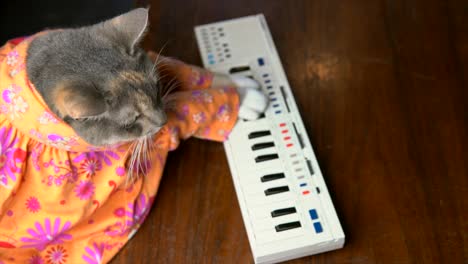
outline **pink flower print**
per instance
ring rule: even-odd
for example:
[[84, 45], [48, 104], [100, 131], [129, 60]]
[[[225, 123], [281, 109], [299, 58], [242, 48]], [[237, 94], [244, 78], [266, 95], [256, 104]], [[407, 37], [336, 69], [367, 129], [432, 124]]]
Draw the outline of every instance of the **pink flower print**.
[[73, 159], [73, 162], [80, 162], [84, 160], [94, 159], [101, 163], [101, 165], [103, 161], [107, 166], [111, 166], [113, 163], [112, 159], [116, 161], [120, 159], [120, 157], [115, 151], [111, 150], [106, 150], [104, 151], [100, 151], [84, 152]]
[[33, 196], [30, 196], [26, 202], [26, 207], [30, 212], [35, 213], [39, 211], [40, 211], [41, 207], [39, 202], [37, 198]]
[[0, 129], [0, 185], [8, 186], [8, 179], [11, 179], [12, 181], [16, 181], [15, 173], [19, 171], [21, 167], [18, 167], [18, 164], [23, 162], [26, 158], [26, 153], [24, 150], [14, 147], [18, 140], [14, 137], [12, 129], [7, 129], [5, 126]]
[[64, 183], [75, 183], [78, 179], [78, 168], [73, 165], [68, 159], [63, 162], [52, 159], [48, 162], [44, 160], [43, 165], [46, 168], [51, 167], [49, 168], [53, 169], [54, 174], [49, 175], [41, 181], [51, 187], [53, 183], [57, 186], [60, 186]]
[[44, 222], [44, 226], [42, 226], [40, 222], [35, 221], [35, 226], [36, 230], [30, 228], [26, 230], [32, 237], [22, 237], [20, 240], [26, 244], [21, 247], [26, 248], [34, 248], [40, 251], [44, 250], [46, 246], [50, 245], [61, 244], [67, 240], [72, 240], [72, 235], [64, 233], [71, 228], [71, 222], [67, 221], [62, 228], [60, 228], [61, 224], [60, 218], [55, 218], [54, 223], [52, 227], [50, 218], [46, 218]]
[[90, 158], [92, 159], [86, 159], [80, 166], [81, 171], [86, 174], [86, 177], [89, 178], [90, 176], [94, 176], [96, 172], [102, 169], [102, 165], [101, 161], [94, 158]]
[[68, 256], [68, 254], [63, 246], [59, 245], [55, 246], [54, 248], [54, 246], [47, 250], [46, 254], [46, 258], [47, 264], [62, 264], [66, 263], [66, 260]]
[[115, 216], [120, 218], [124, 216], [125, 214], [125, 209], [122, 207], [120, 207], [114, 210], [114, 214]]
[[28, 106], [28, 105], [24, 99], [20, 96], [17, 94], [21, 91], [21, 87], [18, 86], [13, 84], [8, 87], [4, 90], [2, 94], [2, 97], [3, 101], [7, 104], [2, 104], [0, 107], [0, 112], [9, 115], [10, 119], [14, 120], [19, 118], [21, 113], [23, 113], [27, 110]]
[[20, 65], [11, 70], [9, 74], [10, 74], [11, 77], [13, 77], [17, 74], [22, 70], [25, 68], [25, 64], [23, 63], [20, 64]]
[[45, 264], [45, 263], [41, 256], [37, 255], [33, 255], [35, 256], [32, 256], [29, 260], [28, 264]]
[[84, 254], [82, 256], [83, 260], [84, 260], [89, 264], [98, 264], [102, 263], [102, 259], [103, 253], [105, 249], [105, 245], [104, 243], [100, 243], [99, 246], [97, 243], [93, 243], [93, 247], [92, 248], [88, 247], [85, 248], [85, 252], [86, 251], [88, 255]]
[[220, 106], [217, 112], [216, 116], [217, 120], [221, 121], [222, 122], [228, 122], [230, 119], [230, 109], [229, 105], [225, 104], [221, 106]]
[[12, 120], [19, 119], [21, 116], [21, 114], [25, 113], [28, 107], [28, 105], [24, 99], [20, 96], [16, 96], [11, 99], [12, 103], [7, 106], [8, 111], [9, 115]]
[[59, 122], [50, 112], [46, 111], [44, 111], [42, 115], [38, 118], [39, 123], [45, 125], [45, 124], [52, 123], [57, 124]]
[[19, 58], [19, 53], [15, 50], [12, 51], [7, 54], [6, 62], [8, 66], [9, 65], [11, 66], [17, 63]]
[[57, 134], [49, 134], [47, 137], [47, 144], [60, 149], [70, 150], [70, 149], [72, 146], [77, 144], [76, 142], [77, 140], [75, 136], [68, 137], [64, 137]]
[[80, 200], [86, 200], [90, 199], [92, 195], [93, 195], [95, 190], [95, 186], [92, 181], [83, 181], [82, 179], [75, 189], [76, 196], [80, 198]]
[[200, 113], [193, 114], [193, 121], [198, 124], [199, 123], [201, 123], [205, 121], [206, 119], [205, 113], [203, 112], [198, 112]]

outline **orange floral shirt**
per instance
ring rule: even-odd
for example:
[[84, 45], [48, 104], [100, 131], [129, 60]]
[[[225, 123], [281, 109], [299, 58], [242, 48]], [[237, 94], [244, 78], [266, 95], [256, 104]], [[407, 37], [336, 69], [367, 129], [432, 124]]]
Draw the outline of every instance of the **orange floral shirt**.
[[179, 82], [179, 88], [172, 94], [174, 102], [168, 112], [168, 123], [153, 137], [155, 150], [147, 160], [143, 161], [147, 176], [139, 178], [131, 184], [126, 183], [128, 151], [129, 145], [116, 146], [103, 149], [90, 145], [78, 136], [71, 127], [52, 113], [27, 77], [25, 66], [26, 52], [32, 38], [18, 38], [10, 41], [0, 49], [0, 263], [107, 263], [136, 232], [148, 214], [157, 191], [168, 152], [176, 148], [181, 140], [192, 136], [219, 141], [225, 140], [236, 121], [239, 99], [234, 87], [211, 88], [212, 73], [165, 57], [160, 66]]

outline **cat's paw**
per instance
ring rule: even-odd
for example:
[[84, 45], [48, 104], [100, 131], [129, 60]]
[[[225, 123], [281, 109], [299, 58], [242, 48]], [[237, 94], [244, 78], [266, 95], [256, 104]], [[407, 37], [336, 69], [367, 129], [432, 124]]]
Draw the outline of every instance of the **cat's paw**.
[[254, 120], [259, 118], [261, 114], [265, 111], [268, 105], [268, 99], [266, 95], [260, 90], [260, 85], [254, 80], [250, 78], [239, 76], [231, 76], [232, 81], [236, 84], [237, 89], [240, 99], [239, 118], [249, 120]]

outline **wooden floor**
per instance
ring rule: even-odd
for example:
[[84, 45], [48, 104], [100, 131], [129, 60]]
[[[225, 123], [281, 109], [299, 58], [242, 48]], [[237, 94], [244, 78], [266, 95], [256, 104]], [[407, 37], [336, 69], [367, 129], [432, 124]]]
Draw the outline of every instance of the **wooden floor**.
[[[201, 64], [193, 32], [195, 25], [264, 12], [276, 44], [346, 235], [346, 244], [343, 249], [289, 262], [299, 263], [468, 263], [468, 1], [400, 0], [393, 1], [317, 0], [232, 0], [152, 0], [151, 5], [151, 28], [145, 46], [158, 51], [166, 43], [163, 54], [177, 57], [190, 63]], [[170, 157], [165, 169], [164, 178], [151, 213], [139, 232], [111, 263], [252, 263], [252, 257], [222, 144], [192, 139], [183, 144]]]

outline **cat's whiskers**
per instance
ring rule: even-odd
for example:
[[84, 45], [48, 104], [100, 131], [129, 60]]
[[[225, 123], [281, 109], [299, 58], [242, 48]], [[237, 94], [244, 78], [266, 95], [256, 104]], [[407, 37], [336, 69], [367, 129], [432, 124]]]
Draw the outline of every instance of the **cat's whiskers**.
[[163, 51], [163, 50], [168, 43], [169, 41], [168, 39], [164, 45], [163, 45], [158, 53], [152, 68], [150, 72], [151, 75], [152, 73], [154, 77], [155, 71], [155, 70], [157, 67], [163, 60], [160, 60], [160, 56]]

